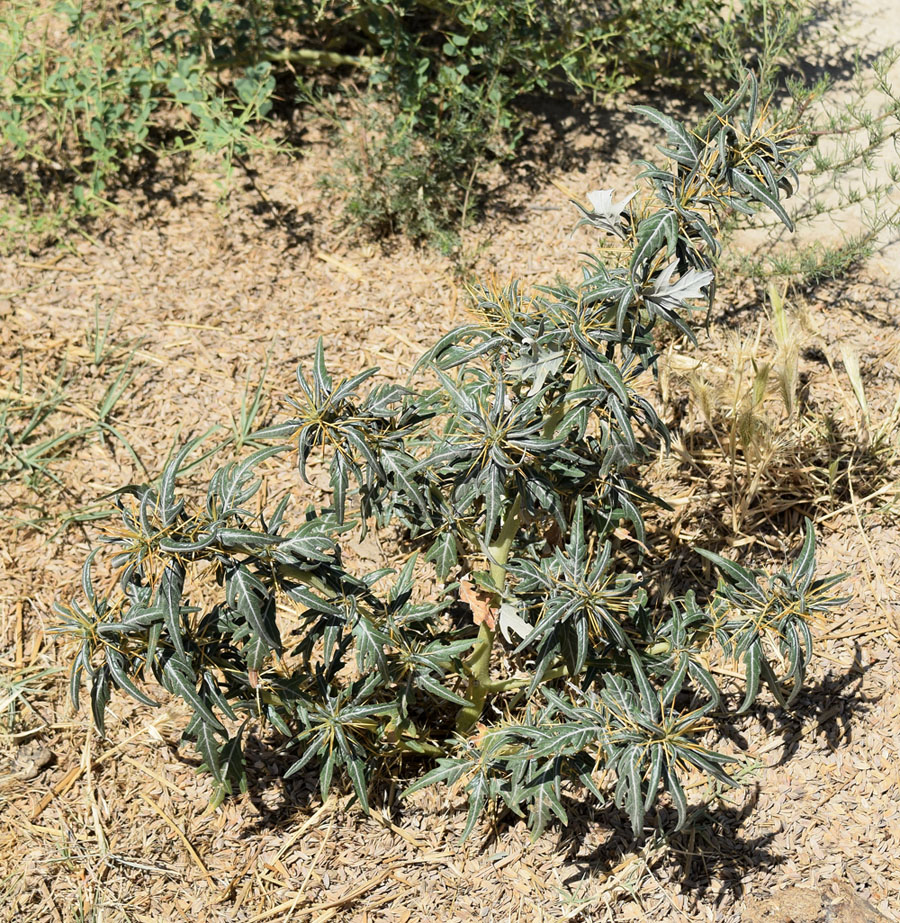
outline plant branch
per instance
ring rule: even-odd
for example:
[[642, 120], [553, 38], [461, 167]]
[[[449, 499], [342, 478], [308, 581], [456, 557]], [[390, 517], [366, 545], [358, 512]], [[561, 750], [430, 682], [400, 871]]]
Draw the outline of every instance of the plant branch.
[[[464, 666], [470, 678], [466, 697], [471, 704], [460, 710], [457, 721], [457, 732], [466, 734], [480, 718], [490, 686], [490, 657], [496, 635], [496, 628], [491, 628], [486, 622], [482, 622], [473, 652]], [[496, 539], [489, 547], [491, 577], [494, 584], [502, 592], [505, 581], [505, 566], [516, 534], [521, 524], [521, 498], [517, 496], [511, 507]]]
[[275, 64], [299, 64], [304, 66], [324, 69], [347, 66], [356, 67], [371, 70], [377, 65], [378, 59], [371, 56], [353, 56], [324, 50], [303, 48], [286, 48], [278, 50], [265, 50], [253, 55], [242, 55], [210, 60], [209, 65], [211, 70], [218, 71], [234, 68], [243, 67], [263, 61]]

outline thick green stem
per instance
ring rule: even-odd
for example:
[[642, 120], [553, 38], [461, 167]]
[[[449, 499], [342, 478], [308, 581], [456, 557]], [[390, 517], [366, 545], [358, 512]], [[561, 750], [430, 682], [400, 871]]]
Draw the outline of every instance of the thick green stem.
[[[490, 659], [497, 628], [492, 628], [482, 621], [473, 651], [465, 665], [466, 672], [470, 675], [466, 697], [471, 704], [460, 710], [457, 720], [457, 732], [465, 735], [478, 721], [482, 713], [490, 685]], [[501, 593], [505, 582], [505, 568], [514, 538], [521, 524], [521, 498], [516, 496], [497, 537], [489, 547], [491, 580]]]
[[661, 641], [650, 646], [646, 652], [649, 656], [660, 656], [668, 654], [672, 649], [672, 644], [668, 641]]
[[473, 652], [465, 664], [465, 669], [470, 674], [466, 697], [470, 704], [460, 709], [457, 718], [456, 731], [462, 735], [467, 734], [480, 718], [487, 697], [490, 671], [490, 659], [495, 633], [486, 623], [481, 623]]
[[287, 578], [295, 582], [300, 583], [310, 588], [330, 596], [334, 593], [334, 588], [330, 587], [321, 576], [312, 570], [301, 568], [291, 564], [284, 564], [280, 563], [276, 565], [278, 574], [281, 578]]
[[[490, 681], [485, 684], [486, 689], [489, 694], [508, 692], [524, 689], [530, 685], [532, 679], [523, 677], [514, 677], [506, 680]], [[543, 676], [541, 682], [547, 682], [569, 675], [567, 666], [560, 666], [546, 672]]]
[[[473, 651], [464, 667], [470, 678], [466, 697], [471, 704], [460, 711], [457, 720], [457, 731], [461, 734], [467, 733], [480, 719], [488, 693], [499, 691], [504, 691], [507, 687], [504, 682], [493, 683], [490, 678], [490, 658], [497, 630], [482, 622]], [[521, 524], [521, 499], [517, 496], [496, 539], [490, 546], [490, 572], [493, 584], [502, 592], [505, 582], [505, 568], [514, 538]], [[548, 416], [543, 429], [543, 437], [551, 439], [568, 409], [568, 401], [564, 401]], [[568, 390], [569, 395], [584, 387], [586, 380], [584, 369], [579, 366], [572, 378]], [[508, 688], [515, 688], [515, 682]]]
[[[545, 439], [553, 439], [557, 428], [564, 417], [569, 408], [569, 401], [563, 401], [560, 405], [553, 410], [548, 416], [542, 431], [542, 437]], [[573, 376], [567, 391], [567, 397], [582, 388], [586, 383], [586, 375], [583, 366], [579, 366], [576, 370]]]
[[489, 547], [491, 561], [490, 566], [490, 572], [492, 580], [497, 589], [502, 591], [505, 580], [505, 568], [514, 538], [521, 524], [521, 498], [517, 495], [511, 507], [496, 539]]
[[447, 755], [447, 751], [436, 745], [423, 741], [416, 741], [412, 743], [401, 740], [394, 745], [394, 752], [406, 753], [429, 756], [435, 758], [439, 758]]

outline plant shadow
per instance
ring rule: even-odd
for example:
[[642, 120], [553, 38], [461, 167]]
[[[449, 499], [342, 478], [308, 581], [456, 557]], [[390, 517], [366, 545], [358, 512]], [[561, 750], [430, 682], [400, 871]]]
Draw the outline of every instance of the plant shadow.
[[[759, 782], [745, 788], [746, 796], [738, 806], [715, 799], [690, 805], [685, 829], [673, 833], [676, 812], [663, 805], [647, 816], [647, 828], [652, 828], [651, 845], [662, 845], [661, 862], [674, 867], [671, 878], [681, 882], [681, 892], [699, 901], [713, 890], [729, 892], [734, 900], [744, 896], [743, 881], [749, 872], [773, 870], [787, 858], [774, 846], [776, 832], [742, 835], [742, 828], [758, 810], [762, 788]], [[851, 744], [853, 728], [877, 699], [866, 696], [861, 689], [868, 668], [859, 667], [861, 652], [857, 644], [853, 665], [843, 675], [830, 672], [819, 682], [800, 695], [790, 713], [767, 704], [755, 705], [744, 720], [755, 720], [766, 730], [765, 739], [780, 737], [777, 758], [766, 765], [770, 768], [781, 766], [796, 754], [802, 739], [820, 734], [831, 751]], [[579, 881], [610, 877], [632, 856], [637, 855], [627, 814], [613, 805], [600, 806], [583, 798], [567, 805], [570, 822], [565, 828], [557, 828], [558, 843], [577, 870], [564, 884], [575, 889]], [[750, 748], [747, 740], [726, 715], [717, 724], [717, 730], [743, 750]], [[583, 843], [595, 837], [598, 827], [608, 832], [602, 843], [585, 853]]]
[[318, 774], [313, 766], [288, 778], [283, 778], [285, 773], [296, 759], [296, 755], [285, 754], [279, 747], [279, 739], [269, 734], [261, 735], [249, 733], [244, 743], [244, 758], [248, 789], [245, 796], [256, 811], [256, 817], [248, 826], [248, 835], [254, 835], [266, 831], [279, 831], [288, 829], [296, 824], [297, 816], [305, 814], [323, 805], [318, 785]]
[[[839, 31], [834, 28], [835, 24], [852, 22], [853, 13], [859, 10], [850, 0], [826, 0], [821, 3], [817, 3], [805, 25], [801, 29], [798, 36], [799, 44], [809, 50], [806, 55], [790, 61], [786, 68], [789, 76], [800, 80], [805, 85], [812, 85], [823, 79], [833, 82], [845, 82], [851, 80], [859, 69], [869, 69], [881, 52], [861, 52], [858, 40], [847, 36], [845, 27]], [[826, 38], [822, 31], [829, 26], [833, 26]]]
[[[696, 902], [713, 893], [727, 892], [734, 900], [744, 897], [744, 881], [749, 873], [775, 869], [788, 858], [775, 844], [776, 832], [743, 832], [750, 819], [758, 816], [763, 785], [756, 781], [744, 787], [744, 797], [734, 804], [714, 794], [689, 804], [687, 826], [675, 832], [676, 815], [665, 796], [647, 816], [643, 840], [636, 842], [626, 813], [610, 802], [599, 804], [585, 792], [566, 792], [567, 825], [554, 821], [543, 836], [555, 839], [555, 849], [565, 855], [571, 874], [562, 882], [573, 901], [589, 898], [580, 884], [616, 876], [623, 868], [641, 866], [642, 843], [656, 855], [642, 859], [645, 864], [670, 868], [670, 880], [680, 882], [681, 893]], [[861, 651], [857, 643], [853, 663], [845, 673], [830, 672], [799, 696], [789, 713], [769, 703], [756, 704], [742, 719], [739, 727], [725, 714], [716, 723], [716, 731], [744, 751], [751, 749], [745, 733], [753, 721], [766, 732], [760, 737], [778, 744], [766, 747], [759, 757], [774, 752], [767, 768], [779, 767], [796, 755], [802, 741], [819, 738], [831, 751], [851, 744], [854, 729], [876, 699], [865, 695], [863, 685], [868, 668], [860, 665]], [[286, 780], [282, 776], [294, 758], [279, 751], [272, 741], [250, 736], [246, 748], [250, 798], [259, 815], [248, 835], [296, 826], [298, 811], [307, 813], [321, 804], [316, 770], [310, 768]], [[506, 812], [500, 814], [479, 843], [480, 853], [503, 844], [504, 835], [521, 820]], [[400, 825], [413, 808], [405, 806], [393, 795], [406, 779], [415, 777], [414, 766], [400, 774], [393, 772], [387, 806], [392, 821]]]
[[[736, 898], [743, 894], [742, 879], [751, 871], [776, 869], [785, 859], [773, 847], [775, 832], [744, 837], [740, 830], [754, 813], [759, 801], [760, 788], [754, 784], [740, 806], [699, 804], [689, 807], [688, 823], [683, 830], [671, 833], [672, 813], [660, 808], [646, 820], [655, 826], [650, 845], [663, 847], [661, 857], [643, 860], [647, 865], [663, 863], [673, 869], [671, 877], [681, 882], [681, 892], [699, 901], [713, 889], [726, 891]], [[581, 882], [606, 880], [632, 864], [641, 866], [640, 855], [632, 838], [626, 815], [613, 806], [576, 817], [560, 838], [560, 848], [565, 849], [571, 866], [576, 870], [563, 882], [577, 900]], [[583, 852], [583, 838], [599, 825], [610, 831], [604, 842], [587, 853]]]
[[[878, 697], [869, 697], [863, 694], [863, 681], [872, 666], [862, 666], [862, 651], [858, 642], [854, 642], [854, 658], [846, 673], [838, 674], [830, 671], [815, 685], [801, 691], [791, 709], [787, 711], [768, 704], [756, 704], [748, 710], [748, 717], [757, 720], [769, 739], [781, 738], [781, 755], [769, 766], [781, 766], [797, 753], [801, 740], [810, 734], [803, 729], [811, 727], [815, 737], [822, 736], [827, 747], [831, 750], [850, 745], [853, 738], [852, 730], [857, 719], [865, 715]], [[727, 720], [717, 721], [717, 730], [743, 750], [749, 746], [742, 734]]]

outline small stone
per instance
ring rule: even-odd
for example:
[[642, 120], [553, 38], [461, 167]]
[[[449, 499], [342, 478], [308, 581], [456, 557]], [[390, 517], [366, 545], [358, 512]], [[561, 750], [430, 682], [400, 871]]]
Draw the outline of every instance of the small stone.
[[768, 898], [762, 899], [750, 897], [745, 900], [741, 919], [742, 923], [834, 923], [886, 923], [887, 919], [868, 902], [861, 897], [845, 882], [832, 882], [830, 887], [813, 890], [806, 888], [791, 887]]
[[18, 749], [15, 758], [16, 777], [25, 780], [30, 780], [35, 778], [48, 766], [54, 761], [55, 755], [50, 749], [37, 744], [26, 744]]

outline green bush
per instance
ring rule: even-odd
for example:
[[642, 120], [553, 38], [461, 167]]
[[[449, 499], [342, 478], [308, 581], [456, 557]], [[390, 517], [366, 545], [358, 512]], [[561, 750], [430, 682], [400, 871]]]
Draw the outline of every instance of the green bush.
[[[638, 111], [666, 130], [668, 165], [645, 164], [643, 191], [616, 202], [610, 189], [592, 193], [581, 220], [616, 239], [584, 264], [581, 282], [526, 295], [516, 284], [499, 292], [484, 287], [470, 322], [446, 334], [420, 361], [407, 386], [373, 382], [375, 368], [335, 382], [327, 370], [321, 340], [310, 369], [300, 370], [292, 417], [254, 435], [273, 444], [216, 470], [202, 502], [179, 496], [175, 487], [192, 443], [168, 465], [158, 483], [120, 490], [121, 528], [108, 537], [114, 583], [100, 590], [92, 578], [93, 551], [83, 569], [83, 600], [59, 608], [79, 646], [70, 677], [73, 698], [87, 677], [97, 726], [115, 687], [154, 705], [143, 681], [151, 675], [192, 711], [183, 737], [194, 742], [215, 782], [214, 802], [247, 785], [241, 748], [248, 721], [272, 725], [290, 774], [316, 766], [323, 798], [343, 771], [366, 809], [370, 787], [392, 777], [401, 758], [419, 776], [406, 791], [443, 781], [465, 787], [470, 801], [466, 836], [486, 806], [499, 801], [520, 815], [527, 810], [537, 834], [554, 814], [565, 821], [562, 780], [575, 778], [601, 800], [612, 794], [639, 836], [661, 786], [670, 794], [682, 826], [688, 817], [684, 772], [695, 769], [727, 785], [730, 758], [714, 750], [706, 733], [729, 713], [713, 673], [718, 662], [743, 668], [745, 711], [764, 684], [785, 707], [799, 693], [811, 652], [810, 621], [838, 603], [832, 591], [838, 578], [816, 579], [811, 526], [794, 564], [770, 577], [704, 550], [721, 574], [718, 589], [703, 601], [703, 587], [667, 601], [640, 571], [647, 540], [643, 510], [659, 503], [640, 482], [642, 469], [669, 433], [638, 386], [655, 365], [654, 329], [666, 324], [693, 338], [690, 318], [698, 300], [711, 303], [719, 221], [725, 211], [768, 208], [787, 222], [780, 198], [792, 190], [793, 139], [761, 117], [755, 82], [751, 80], [692, 130], [645, 106]], [[296, 450], [301, 477], [321, 457], [330, 470], [331, 504], [288, 522], [289, 494], [269, 511], [259, 503], [268, 458]], [[342, 562], [349, 535], [398, 527], [425, 555], [411, 555], [400, 570], [353, 575]], [[430, 561], [437, 586], [422, 569]]]
[[132, 169], [175, 152], [203, 151], [221, 156], [229, 169], [234, 157], [267, 146], [257, 135], [258, 122], [271, 111], [275, 80], [270, 63], [260, 59], [232, 72], [229, 80], [223, 83], [216, 69], [217, 56], [249, 48], [253, 24], [236, 16], [240, 5], [226, 1], [215, 6], [230, 23], [228, 36], [220, 33], [221, 26], [210, 18], [208, 9], [192, 10], [186, 4], [143, 0], [113, 5], [83, 1], [46, 4], [18, 2], [9, 5], [0, 18], [0, 147], [6, 158], [4, 185], [15, 194], [21, 216], [12, 208], [5, 221], [8, 230], [18, 232], [27, 213], [35, 225], [46, 224], [56, 210], [58, 222], [96, 213], [110, 205], [109, 197]]
[[[523, 130], [522, 100], [530, 94], [615, 94], [637, 81], [695, 83], [722, 79], [748, 56], [769, 59], [795, 32], [801, 18], [794, 4], [749, 0], [732, 9], [717, 0], [585, 4], [582, 0], [406, 0], [390, 4], [374, 0], [284, 2], [280, 0], [134, 0], [114, 5], [82, 0], [40, 4], [15, 0], [0, 17], [0, 147], [8, 159], [7, 178], [30, 209], [74, 206], [76, 214], [103, 208], [121, 174], [141, 161], [185, 150], [217, 153], [229, 168], [234, 158], [264, 145], [258, 123], [268, 117], [278, 96], [314, 98], [352, 73], [361, 78], [367, 108], [382, 116], [364, 129], [332, 183], [348, 190], [348, 214], [370, 230], [398, 229], [415, 237], [451, 238], [468, 208], [478, 203], [478, 172], [489, 161], [511, 157]], [[298, 75], [299, 91], [284, 86], [291, 74]]]
[[489, 5], [476, 0], [434, 0], [388, 4], [362, 2], [327, 5], [327, 9], [345, 14], [338, 19], [342, 42], [352, 31], [346, 23], [360, 24], [349, 47], [365, 49], [370, 74], [364, 109], [379, 115], [361, 130], [358, 122], [351, 123], [340, 168], [328, 182], [346, 193], [348, 217], [370, 231], [400, 230], [416, 239], [428, 239], [451, 248], [461, 226], [480, 199], [480, 174], [488, 164], [513, 157], [526, 124], [525, 101], [533, 95], [588, 99], [619, 95], [636, 82], [658, 89], [664, 84], [690, 89], [742, 75], [748, 58], [764, 60], [766, 69], [797, 35], [803, 16], [801, 3], [770, 4], [765, 0], [752, 0], [739, 6], [708, 0], [585, 4], [582, 0], [509, 0]]

